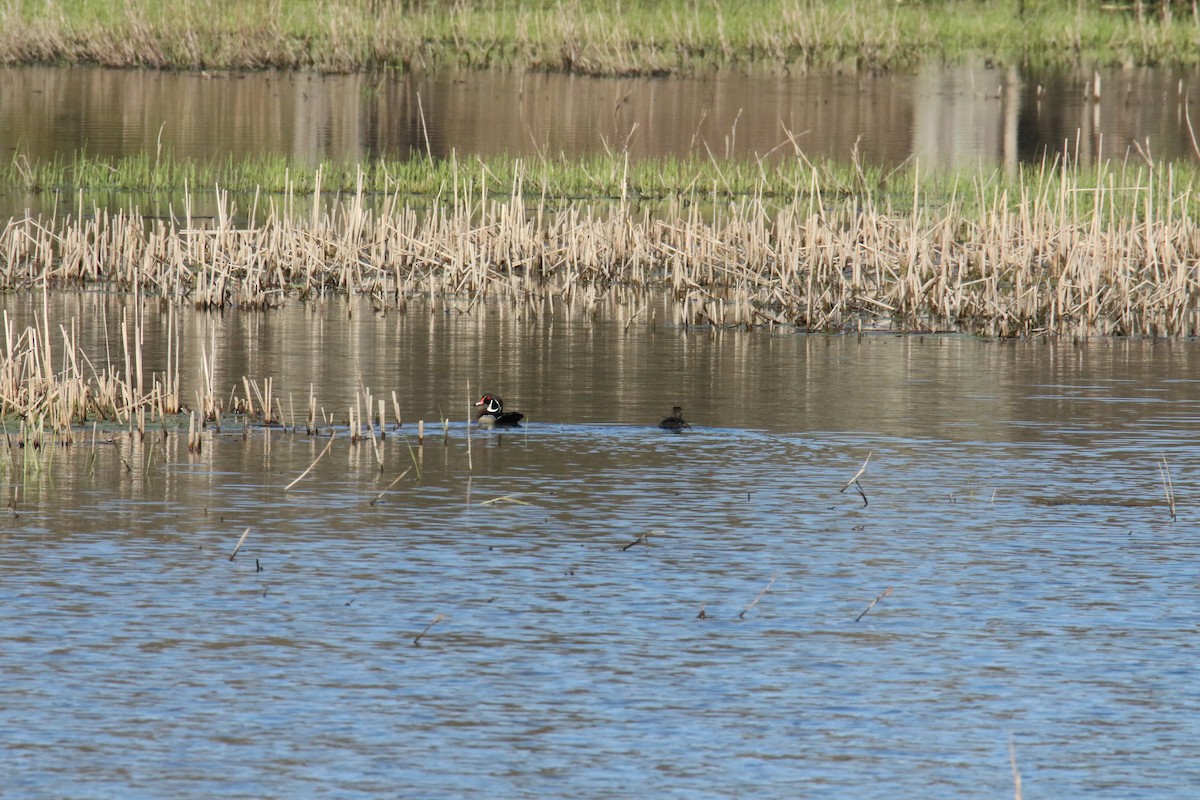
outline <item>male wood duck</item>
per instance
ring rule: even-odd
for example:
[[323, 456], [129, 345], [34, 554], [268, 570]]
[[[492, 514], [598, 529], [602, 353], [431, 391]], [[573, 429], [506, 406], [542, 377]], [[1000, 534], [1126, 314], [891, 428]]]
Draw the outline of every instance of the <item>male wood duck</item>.
[[498, 397], [486, 393], [475, 405], [477, 409], [476, 417], [478, 424], [484, 427], [517, 427], [524, 415], [519, 412], [503, 412], [503, 401]]
[[664, 419], [659, 425], [660, 428], [673, 431], [680, 431], [691, 427], [683, 418], [683, 411], [681, 407], [677, 406], [673, 408], [671, 416]]

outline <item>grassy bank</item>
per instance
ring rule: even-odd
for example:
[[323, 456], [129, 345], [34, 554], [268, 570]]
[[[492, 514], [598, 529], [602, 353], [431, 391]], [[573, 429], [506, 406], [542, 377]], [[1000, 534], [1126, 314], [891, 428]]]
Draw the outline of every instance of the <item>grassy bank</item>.
[[[507, 199], [516, 196], [548, 207], [575, 202], [625, 201], [651, 209], [673, 201], [686, 205], [754, 199], [778, 206], [813, 197], [908, 211], [914, 202], [933, 207], [955, 198], [969, 215], [1002, 204], [1010, 206], [1024, 196], [1069, 193], [1076, 198], [1076, 211], [1089, 211], [1094, 189], [1142, 182], [1166, 169], [1144, 158], [1065, 170], [1048, 165], [1025, 165], [1010, 171], [971, 169], [929, 171], [912, 162], [893, 169], [856, 160], [807, 159], [799, 149], [788, 156], [768, 159], [685, 157], [650, 158], [634, 161], [619, 151], [582, 160], [551, 156], [523, 158], [508, 157], [346, 161], [308, 165], [276, 155], [206, 162], [143, 153], [121, 158], [92, 157], [82, 154], [50, 161], [32, 161], [20, 156], [0, 166], [0, 191], [71, 198], [77, 193], [116, 192], [130, 197], [158, 193], [179, 197], [200, 187], [218, 186], [232, 195], [276, 197], [363, 195], [371, 205], [378, 200], [415, 206], [455, 202], [455, 198]], [[1183, 160], [1168, 166], [1176, 186], [1200, 186], [1200, 164]], [[1138, 194], [1110, 193], [1102, 196], [1121, 213], [1138, 214]]]
[[647, 292], [671, 292], [681, 304], [680, 321], [724, 326], [784, 325], [834, 331], [877, 325], [902, 330], [955, 330], [1007, 337], [1044, 334], [1193, 336], [1200, 334], [1200, 229], [1196, 222], [1200, 182], [1174, 165], [1134, 165], [1078, 170], [1061, 163], [1008, 177], [986, 174], [927, 184], [915, 170], [905, 176], [911, 194], [859, 192], [848, 198], [832, 196], [814, 179], [783, 198], [752, 190], [740, 197], [672, 196], [651, 207], [628, 197], [609, 203], [556, 205], [524, 193], [521, 179], [489, 193], [486, 178], [462, 178], [435, 203], [412, 204], [409, 194], [352, 192], [339, 198], [278, 195], [247, 197], [258, 209], [239, 208], [224, 194], [213, 218], [191, 218], [185, 197], [177, 217], [148, 219], [134, 213], [82, 207], [47, 218], [15, 218], [0, 233], [0, 289], [14, 290], [97, 285], [215, 309], [234, 306], [260, 308], [344, 292], [371, 296], [380, 311], [403, 307], [415, 297], [473, 303], [497, 298], [544, 314], [550, 301], [577, 308], [618, 301], [635, 303]]
[[1140, 14], [1135, 4], [1041, 0], [933, 0], [899, 3], [894, 0], [752, 0], [734, 4], [690, 1], [606, 0], [443, 2], [412, 0], [283, 0], [272, 2], [182, 0], [114, 5], [98, 0], [6, 0], [0, 7], [0, 64], [61, 63], [175, 69], [312, 69], [335, 72], [387, 69], [418, 71], [445, 67], [534, 69], [604, 75], [665, 74], [718, 68], [783, 70], [835, 68], [897, 70], [928, 59], [955, 59], [970, 53], [1005, 62], [1023, 61], [1041, 65], [1200, 64], [1200, 24], [1190, 3], [1145, 6]]

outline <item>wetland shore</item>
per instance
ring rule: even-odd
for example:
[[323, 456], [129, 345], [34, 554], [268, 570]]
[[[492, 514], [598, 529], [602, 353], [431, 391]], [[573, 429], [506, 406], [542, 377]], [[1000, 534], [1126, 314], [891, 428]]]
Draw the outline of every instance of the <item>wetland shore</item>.
[[167, 1], [153, 4], [128, 4], [118, 8], [93, 0], [56, 5], [17, 0], [0, 7], [0, 64], [71, 64], [182, 70], [308, 69], [324, 72], [399, 71], [407, 73], [443, 69], [524, 69], [594, 75], [665, 75], [725, 69], [783, 72], [822, 69], [887, 71], [905, 69], [927, 59], [954, 60], [973, 54], [995, 62], [1062, 66], [1200, 64], [1200, 20], [1195, 3], [1060, 3], [1038, 0], [897, 3], [884, 0], [837, 0], [831, 3], [788, 0], [756, 0], [735, 4], [586, 0], [529, 3], [510, 0], [458, 3], [373, 0], [330, 2], [287, 0], [272, 4]]

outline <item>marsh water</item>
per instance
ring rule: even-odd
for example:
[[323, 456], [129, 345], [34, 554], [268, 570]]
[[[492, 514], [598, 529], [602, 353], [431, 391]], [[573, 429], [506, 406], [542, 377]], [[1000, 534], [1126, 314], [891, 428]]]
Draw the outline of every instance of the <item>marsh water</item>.
[[81, 68], [0, 68], [0, 143], [4, 157], [69, 158], [79, 151], [98, 156], [167, 152], [179, 158], [233, 158], [272, 153], [303, 161], [385, 158], [510, 155], [529, 158], [544, 155], [578, 158], [605, 152], [628, 152], [632, 158], [679, 156], [795, 157], [849, 159], [854, 152], [866, 162], [894, 166], [914, 157], [926, 166], [1007, 166], [1065, 152], [1082, 161], [1143, 155], [1159, 159], [1197, 158], [1194, 116], [1200, 72], [1167, 68], [1037, 71], [966, 64], [928, 65], [908, 74], [800, 73], [781, 76], [726, 72], [678, 78], [599, 78], [519, 72], [443, 72], [420, 76], [367, 75], [325, 76], [308, 73], [182, 73]]
[[[215, 352], [217, 394], [272, 377], [286, 430], [226, 420], [196, 455], [156, 421], [143, 441], [118, 422], [83, 431], [72, 447], [5, 449], [0, 557], [0, 732], [6, 797], [672, 797], [1004, 797], [1012, 794], [1014, 763], [1026, 797], [1191, 798], [1200, 784], [1196, 497], [1200, 494], [1200, 343], [1138, 340], [998, 342], [958, 336], [810, 336], [788, 330], [720, 331], [677, 324], [667, 303], [649, 310], [611, 306], [594, 315], [447, 304], [379, 315], [365, 302], [327, 301], [256, 314], [179, 314], [183, 396], [202, 386], [202, 356]], [[130, 297], [64, 294], [7, 300], [10, 319], [71, 325], [96, 368], [122, 359], [118, 320]], [[385, 438], [351, 445], [344, 419], [362, 386], [387, 399]], [[517, 431], [474, 430], [466, 424], [471, 398], [490, 390], [528, 417]], [[170, 328], [155, 304], [144, 309], [146, 374], [165, 369]], [[290, 429], [311, 388], [330, 423], [314, 438]], [[654, 426], [678, 403], [693, 427], [675, 435]], [[396, 430], [390, 394], [395, 392], [404, 424]], [[1178, 499], [1172, 522], [1163, 476]]]

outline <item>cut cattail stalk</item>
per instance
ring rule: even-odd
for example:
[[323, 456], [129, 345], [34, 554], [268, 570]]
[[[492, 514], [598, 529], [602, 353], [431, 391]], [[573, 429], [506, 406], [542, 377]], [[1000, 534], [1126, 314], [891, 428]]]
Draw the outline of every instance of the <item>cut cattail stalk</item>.
[[878, 602], [892, 593], [893, 587], [889, 587], [870, 603], [867, 607], [855, 620], [856, 623], [861, 620]]

